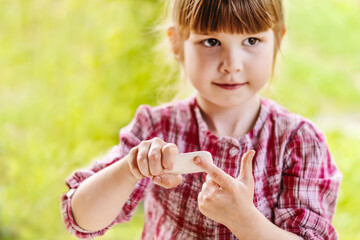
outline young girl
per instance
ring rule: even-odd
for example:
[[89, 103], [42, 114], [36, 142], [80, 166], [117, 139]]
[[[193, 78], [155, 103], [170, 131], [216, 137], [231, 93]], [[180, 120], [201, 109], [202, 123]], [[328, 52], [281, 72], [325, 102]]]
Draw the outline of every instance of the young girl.
[[[168, 36], [174, 55], [181, 65], [187, 78], [198, 92], [193, 98], [157, 107], [140, 106], [133, 121], [120, 131], [120, 144], [114, 147], [105, 159], [94, 164], [90, 170], [76, 172], [67, 182], [70, 191], [62, 197], [62, 212], [67, 229], [78, 237], [87, 238], [102, 235], [115, 224], [130, 220], [141, 200], [145, 199], [145, 223], [142, 239], [337, 239], [337, 234], [331, 223], [334, 214], [341, 175], [331, 157], [323, 135], [312, 123], [300, 116], [291, 113], [271, 100], [259, 97], [258, 93], [271, 77], [276, 55], [285, 31], [281, 0], [222, 0], [218, 1], [198, 0], [174, 0], [172, 4], [173, 25], [168, 29]], [[193, 161], [206, 172], [179, 175], [163, 172], [173, 168], [175, 156], [180, 153], [199, 151], [209, 151], [215, 161], [211, 164], [198, 157]]]

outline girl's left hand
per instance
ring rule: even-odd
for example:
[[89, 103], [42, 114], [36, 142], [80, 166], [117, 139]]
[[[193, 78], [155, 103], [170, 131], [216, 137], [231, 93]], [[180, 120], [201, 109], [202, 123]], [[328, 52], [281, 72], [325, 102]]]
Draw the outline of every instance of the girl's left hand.
[[205, 161], [202, 161], [200, 157], [195, 158], [193, 162], [209, 174], [206, 177], [206, 182], [203, 184], [202, 189], [198, 196], [198, 204], [200, 212], [211, 219], [224, 225], [230, 228], [236, 223], [247, 221], [251, 219], [252, 215], [256, 209], [253, 203], [254, 187], [254, 181], [252, 173], [252, 161], [255, 154], [255, 150], [250, 150], [243, 155], [241, 162], [241, 167], [239, 176], [235, 179], [213, 164], [210, 164]]

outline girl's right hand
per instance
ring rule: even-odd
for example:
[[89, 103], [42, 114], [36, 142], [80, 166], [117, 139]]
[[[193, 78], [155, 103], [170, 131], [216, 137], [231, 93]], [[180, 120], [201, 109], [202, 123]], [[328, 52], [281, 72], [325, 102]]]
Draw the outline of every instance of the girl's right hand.
[[167, 188], [172, 188], [178, 186], [182, 181], [182, 176], [173, 174], [164, 173], [164, 170], [173, 170], [175, 156], [179, 154], [178, 148], [175, 144], [171, 143], [166, 143], [161, 139], [156, 137], [150, 140], [143, 141], [137, 146], [131, 149], [128, 156], [128, 161], [132, 175], [139, 180], [145, 177], [151, 177], [154, 184]]

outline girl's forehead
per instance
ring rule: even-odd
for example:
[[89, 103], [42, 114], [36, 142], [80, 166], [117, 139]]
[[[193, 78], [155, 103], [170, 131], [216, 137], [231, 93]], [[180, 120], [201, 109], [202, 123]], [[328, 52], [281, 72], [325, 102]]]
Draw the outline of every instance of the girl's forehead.
[[220, 31], [205, 31], [191, 30], [190, 29], [189, 34], [194, 35], [200, 35], [205, 36], [210, 35], [208, 36], [219, 35], [253, 35], [264, 34], [273, 30], [270, 28], [264, 31], [252, 32], [238, 32]]

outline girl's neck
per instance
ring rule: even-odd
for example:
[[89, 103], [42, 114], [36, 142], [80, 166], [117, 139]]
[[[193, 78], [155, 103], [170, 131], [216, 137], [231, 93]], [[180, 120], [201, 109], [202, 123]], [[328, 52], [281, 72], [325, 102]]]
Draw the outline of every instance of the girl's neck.
[[255, 96], [248, 100], [242, 104], [234, 107], [225, 108], [221, 106], [215, 104], [197, 95], [196, 99], [198, 104], [201, 111], [202, 116], [208, 127], [211, 132], [220, 137], [220, 136], [241, 137], [248, 133], [254, 126], [258, 117], [260, 110], [261, 106], [261, 102], [259, 96]]

